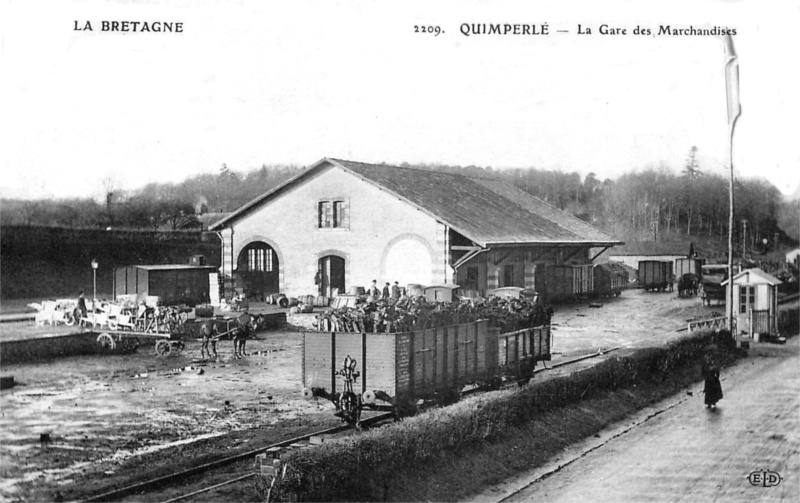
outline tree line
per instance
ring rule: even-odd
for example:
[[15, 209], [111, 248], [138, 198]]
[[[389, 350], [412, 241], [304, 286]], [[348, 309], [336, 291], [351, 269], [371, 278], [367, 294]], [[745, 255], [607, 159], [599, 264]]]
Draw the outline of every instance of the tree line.
[[[697, 149], [692, 147], [680, 172], [661, 165], [623, 174], [615, 179], [599, 179], [594, 172], [582, 177], [579, 173], [531, 168], [497, 169], [488, 167], [430, 164], [413, 167], [475, 176], [499, 178], [622, 239], [658, 241], [666, 236], [677, 234], [726, 239], [728, 231], [728, 202], [729, 182], [726, 177], [704, 171], [698, 162]], [[177, 184], [151, 184], [134, 191], [121, 191], [107, 183], [105, 198], [102, 202], [86, 199], [22, 201], [4, 200], [0, 220], [2, 225], [30, 225], [90, 228], [131, 228], [172, 230], [196, 225], [198, 213], [228, 213], [301, 172], [302, 167], [290, 165], [263, 165], [258, 169], [247, 172], [237, 172], [223, 164], [218, 173], [197, 175]], [[736, 179], [735, 184], [735, 234], [738, 241], [747, 226], [747, 240], [757, 247], [766, 239], [770, 245], [796, 241], [800, 232], [800, 201], [786, 202], [778, 189], [767, 181], [752, 179]]]

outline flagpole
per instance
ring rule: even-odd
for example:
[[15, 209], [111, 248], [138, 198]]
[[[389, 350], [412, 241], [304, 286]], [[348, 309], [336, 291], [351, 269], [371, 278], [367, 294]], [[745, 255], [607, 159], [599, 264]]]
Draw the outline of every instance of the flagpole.
[[728, 245], [728, 298], [726, 304], [726, 311], [728, 322], [728, 327], [734, 340], [738, 342], [738, 334], [734, 322], [733, 302], [734, 298], [733, 277], [733, 240], [734, 218], [734, 177], [733, 144], [735, 125], [741, 113], [741, 108], [739, 98], [739, 75], [738, 58], [736, 54], [731, 36], [725, 34], [724, 41], [726, 57], [725, 67], [728, 122], [729, 161], [730, 165], [729, 198], [729, 222]]

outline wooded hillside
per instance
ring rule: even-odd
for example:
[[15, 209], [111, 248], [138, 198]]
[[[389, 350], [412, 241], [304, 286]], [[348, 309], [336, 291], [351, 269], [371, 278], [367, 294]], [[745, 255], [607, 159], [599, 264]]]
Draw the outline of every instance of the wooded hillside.
[[[419, 168], [441, 170], [475, 176], [500, 178], [592, 224], [618, 238], [626, 240], [660, 240], [671, 235], [727, 240], [728, 227], [728, 179], [720, 175], [706, 173], [698, 163], [696, 149], [692, 147], [680, 172], [661, 166], [627, 173], [615, 179], [600, 180], [593, 172], [583, 177], [577, 173], [535, 169], [494, 169], [490, 167], [434, 165], [414, 166]], [[135, 191], [122, 191], [109, 186], [103, 204], [87, 199], [52, 201], [2, 201], [1, 225], [36, 225], [90, 228], [126, 228], [171, 230], [196, 226], [195, 214], [201, 212], [229, 212], [287, 180], [301, 171], [299, 166], [264, 165], [259, 169], [247, 172], [237, 172], [223, 165], [218, 174], [198, 175], [178, 184], [152, 184]], [[746, 238], [751, 248], [763, 247], [766, 238], [768, 250], [783, 245], [795, 245], [800, 237], [800, 201], [787, 201], [775, 186], [763, 180], [739, 179], [735, 185], [735, 239], [740, 243], [746, 226]]]

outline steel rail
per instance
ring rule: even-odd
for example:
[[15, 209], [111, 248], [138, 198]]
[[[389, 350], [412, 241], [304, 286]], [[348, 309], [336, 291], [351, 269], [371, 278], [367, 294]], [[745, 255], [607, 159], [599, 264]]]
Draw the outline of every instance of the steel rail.
[[[264, 452], [271, 448], [278, 447], [284, 447], [308, 439], [313, 436], [338, 433], [350, 429], [351, 425], [343, 425], [307, 434], [222, 459], [138, 483], [91, 497], [82, 501], [86, 503], [93, 502], [110, 501], [134, 493], [164, 485], [183, 477], [192, 476], [237, 462]], [[173, 498], [163, 503], [174, 502], [255, 476], [254, 472], [198, 490], [191, 493]], [[596, 352], [554, 364], [548, 367], [537, 369], [533, 372], [537, 373], [609, 353], [620, 349], [617, 347], [605, 350], [600, 349]], [[386, 413], [362, 420], [361, 424], [369, 424], [391, 417], [392, 413]]]
[[548, 367], [546, 365], [542, 368], [534, 370], [534, 373], [536, 373], [560, 367], [566, 365], [578, 362], [583, 360], [592, 358], [606, 354], [615, 351], [619, 349], [619, 347], [615, 347], [610, 349], [601, 349], [594, 353], [588, 354], [553, 364]]
[[[306, 434], [225, 458], [182, 470], [171, 474], [165, 475], [93, 496], [87, 499], [80, 500], [87, 503], [96, 502], [111, 501], [128, 495], [168, 484], [182, 478], [197, 475], [208, 471], [235, 463], [265, 452], [269, 449], [277, 447], [285, 447], [308, 439], [313, 436], [338, 433], [353, 428], [349, 425], [342, 425]], [[391, 417], [392, 413], [386, 413], [362, 420], [362, 424], [370, 424]]]
[[173, 503], [179, 501], [207, 492], [211, 491], [215, 489], [251, 478], [255, 477], [257, 473], [250, 473], [245, 475], [226, 481], [201, 489], [167, 500], [162, 503]]

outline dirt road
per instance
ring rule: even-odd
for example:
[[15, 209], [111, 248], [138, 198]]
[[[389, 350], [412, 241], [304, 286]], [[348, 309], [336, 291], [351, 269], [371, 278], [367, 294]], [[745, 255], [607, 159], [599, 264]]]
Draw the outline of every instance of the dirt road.
[[[798, 501], [800, 497], [800, 372], [797, 339], [786, 346], [758, 346], [751, 350], [751, 357], [723, 374], [724, 398], [716, 409], [706, 409], [703, 404], [702, 384], [695, 386], [689, 395], [675, 397], [589, 442], [574, 447], [552, 466], [488, 492], [495, 501], [534, 480], [533, 484], [515, 493], [504, 501], [593, 502], [698, 501]], [[770, 487], [751, 484], [748, 477], [752, 472], [766, 470], [781, 474], [780, 484]]]

